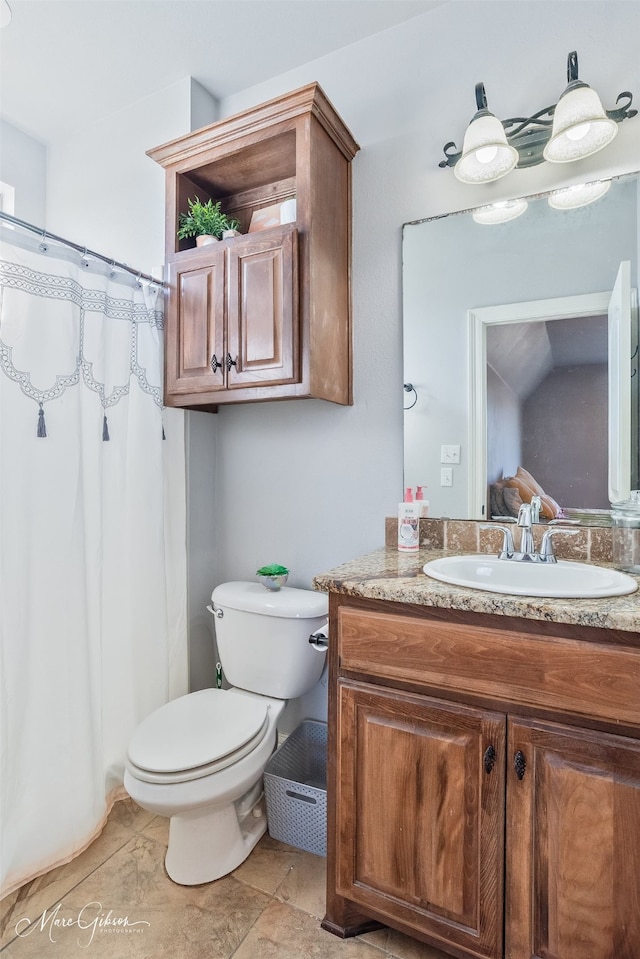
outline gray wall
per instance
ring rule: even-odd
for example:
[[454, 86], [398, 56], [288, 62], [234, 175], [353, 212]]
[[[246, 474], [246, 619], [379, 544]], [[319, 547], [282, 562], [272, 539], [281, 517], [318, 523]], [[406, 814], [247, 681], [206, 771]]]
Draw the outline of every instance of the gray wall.
[[563, 507], [579, 506], [586, 509], [609, 509], [608, 482], [608, 369], [606, 364], [592, 364], [587, 366], [556, 370], [549, 374], [523, 404], [522, 414], [523, 434], [523, 464], [545, 490]]

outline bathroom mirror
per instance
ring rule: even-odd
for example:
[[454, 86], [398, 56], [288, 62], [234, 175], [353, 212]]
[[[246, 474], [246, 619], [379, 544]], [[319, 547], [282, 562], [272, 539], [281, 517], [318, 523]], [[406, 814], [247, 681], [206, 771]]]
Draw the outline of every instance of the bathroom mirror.
[[638, 413], [639, 396], [637, 303], [640, 199], [637, 173], [613, 179], [607, 193], [595, 202], [570, 211], [551, 208], [546, 194], [528, 199], [527, 209], [515, 220], [490, 226], [475, 222], [472, 210], [403, 225], [404, 443], [405, 485], [427, 485], [431, 515], [465, 519], [490, 516], [490, 487], [523, 466], [564, 510], [578, 511], [583, 521], [606, 524], [611, 500], [624, 499], [639, 486]]

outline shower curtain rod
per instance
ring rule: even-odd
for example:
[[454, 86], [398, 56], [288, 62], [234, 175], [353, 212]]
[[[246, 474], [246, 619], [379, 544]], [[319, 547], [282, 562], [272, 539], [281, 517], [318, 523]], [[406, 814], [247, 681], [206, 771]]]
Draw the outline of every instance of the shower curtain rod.
[[138, 280], [143, 279], [164, 287], [164, 282], [144, 273], [138, 271], [125, 264], [76, 244], [52, 233], [20, 219], [10, 214], [0, 211], [0, 219], [26, 230], [40, 235], [43, 241], [47, 239], [63, 244], [77, 251], [83, 255], [100, 260], [112, 266], [125, 271], [135, 276]]

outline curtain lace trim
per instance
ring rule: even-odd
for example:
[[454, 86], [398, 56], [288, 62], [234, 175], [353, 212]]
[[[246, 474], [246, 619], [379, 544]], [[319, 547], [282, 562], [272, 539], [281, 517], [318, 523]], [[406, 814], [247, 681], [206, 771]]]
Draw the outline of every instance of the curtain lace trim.
[[[39, 405], [36, 435], [41, 438], [47, 437], [44, 409], [45, 404], [62, 396], [66, 390], [83, 382], [86, 387], [98, 395], [103, 409], [102, 437], [105, 442], [110, 440], [106, 411], [130, 393], [131, 377], [135, 377], [141, 390], [162, 410], [162, 388], [149, 382], [147, 375], [138, 358], [139, 337], [138, 330], [142, 323], [161, 331], [163, 327], [163, 311], [148, 307], [145, 303], [134, 303], [129, 299], [110, 296], [104, 291], [85, 288], [72, 278], [40, 272], [20, 264], [0, 260], [0, 287], [17, 290], [44, 298], [70, 301], [79, 308], [79, 349], [75, 368], [72, 372], [56, 375], [53, 383], [45, 389], [38, 389], [33, 385], [29, 371], [20, 369], [13, 363], [13, 349], [0, 338], [0, 368], [5, 375], [19, 386], [23, 394]], [[112, 387], [110, 391], [94, 374], [93, 364], [85, 355], [85, 323], [87, 314], [97, 312], [110, 319], [128, 322], [130, 326], [129, 379], [127, 383]]]

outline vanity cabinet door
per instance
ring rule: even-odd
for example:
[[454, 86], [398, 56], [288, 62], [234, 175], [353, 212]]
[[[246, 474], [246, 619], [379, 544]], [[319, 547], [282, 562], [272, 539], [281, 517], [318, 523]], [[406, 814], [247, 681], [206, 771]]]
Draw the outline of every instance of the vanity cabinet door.
[[340, 681], [338, 695], [338, 768], [335, 850], [338, 894], [366, 909], [367, 914], [437, 945], [454, 945], [478, 957], [502, 957], [503, 896], [505, 715], [464, 707], [431, 698]]
[[[169, 294], [166, 319], [165, 392], [168, 405], [180, 405], [181, 394], [216, 391], [224, 388], [226, 376], [224, 368], [225, 282], [225, 253], [223, 248], [214, 245], [195, 252], [191, 258], [169, 264]], [[171, 397], [179, 399], [172, 403]]]
[[637, 959], [640, 955], [640, 741], [526, 720], [509, 722], [507, 776], [507, 867], [506, 959]]

